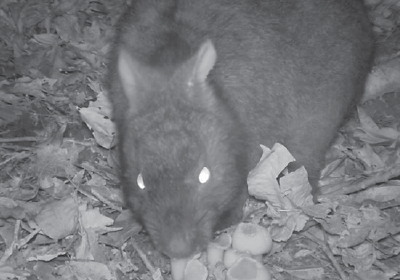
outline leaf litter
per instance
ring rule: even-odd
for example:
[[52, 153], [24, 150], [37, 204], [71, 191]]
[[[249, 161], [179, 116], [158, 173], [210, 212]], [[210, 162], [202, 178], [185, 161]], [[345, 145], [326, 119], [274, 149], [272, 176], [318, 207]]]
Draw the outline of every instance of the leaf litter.
[[[115, 151], [115, 130], [110, 115], [110, 107], [104, 87], [105, 67], [116, 20], [124, 9], [124, 1], [88, 1], [5, 0], [0, 3], [0, 164], [0, 279], [154, 279], [170, 279], [169, 261], [155, 251], [142, 228], [123, 207], [123, 197], [118, 187], [118, 163]], [[400, 63], [398, 51], [400, 0], [366, 0], [378, 42], [375, 66], [367, 82], [365, 97], [356, 114], [344, 127], [330, 150], [320, 183], [321, 195], [317, 204], [313, 202], [305, 170], [301, 168], [293, 172], [283, 171], [293, 159], [283, 146], [263, 147], [264, 157], [248, 177], [249, 189], [256, 199], [250, 199], [244, 208], [246, 219], [267, 227], [274, 239], [272, 252], [263, 258], [265, 265], [270, 266], [274, 279], [399, 279], [400, 247], [400, 148], [400, 109]], [[222, 279], [222, 274], [209, 279]]]

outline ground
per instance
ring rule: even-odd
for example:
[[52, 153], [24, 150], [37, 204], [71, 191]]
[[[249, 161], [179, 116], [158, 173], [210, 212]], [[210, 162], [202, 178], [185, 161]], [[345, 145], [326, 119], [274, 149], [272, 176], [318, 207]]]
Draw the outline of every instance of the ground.
[[[118, 187], [118, 163], [114, 145], [114, 128], [109, 118], [110, 108], [104, 87], [107, 59], [116, 20], [124, 8], [124, 1], [88, 1], [3, 0], [0, 4], [0, 265], [0, 279], [150, 279], [162, 272], [164, 279], [170, 279], [169, 260], [156, 251], [142, 227], [131, 218], [130, 212], [124, 209], [122, 196]], [[298, 181], [290, 189], [292, 194], [275, 193], [282, 203], [278, 211], [274, 212], [267, 197], [263, 202], [251, 200], [245, 208], [246, 220], [266, 227], [276, 241], [270, 254], [264, 256], [262, 261], [276, 279], [399, 279], [400, 225], [399, 205], [400, 197], [400, 128], [400, 60], [399, 55], [400, 33], [400, 0], [368, 0], [367, 4], [377, 43], [377, 52], [374, 68], [366, 90], [367, 100], [362, 102], [350, 121], [343, 127], [329, 154], [321, 183], [321, 200], [317, 205], [306, 199], [298, 201], [294, 198], [307, 193], [307, 188]]]

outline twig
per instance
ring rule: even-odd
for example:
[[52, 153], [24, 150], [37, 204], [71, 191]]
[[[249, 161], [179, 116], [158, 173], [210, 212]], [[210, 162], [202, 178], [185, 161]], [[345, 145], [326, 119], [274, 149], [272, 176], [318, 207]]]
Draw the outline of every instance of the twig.
[[109, 206], [112, 209], [121, 212], [123, 211], [122, 207], [119, 206], [107, 199], [99, 193], [94, 189], [91, 190], [91, 191], [94, 196], [103, 203]]
[[301, 234], [318, 244], [329, 259], [339, 275], [342, 280], [348, 280], [348, 278], [345, 274], [336, 260], [333, 254], [330, 249], [326, 244], [326, 233], [324, 232], [323, 231], [325, 242], [314, 235], [308, 232], [304, 232]]
[[26, 237], [22, 239], [18, 242], [17, 247], [18, 249], [24, 246], [25, 245], [41, 231], [41, 230], [42, 229], [38, 228], [36, 229], [29, 233], [30, 234], [26, 236]]
[[139, 256], [145, 265], [147, 269], [148, 269], [153, 277], [153, 279], [162, 280], [163, 280], [163, 278], [161, 274], [159, 269], [155, 269], [155, 267], [151, 264], [146, 255], [139, 247], [132, 237], [131, 240], [132, 245], [137, 252]]
[[44, 140], [44, 138], [38, 137], [17, 137], [15, 138], [0, 138], [0, 143], [20, 142], [35, 142]]
[[17, 247], [18, 241], [18, 235], [21, 225], [21, 220], [16, 220], [16, 223], [14, 229], [14, 238], [12, 242], [8, 248], [5, 251], [1, 259], [0, 260], [0, 267], [2, 267], [8, 259], [13, 253], [14, 249]]
[[30, 151], [34, 149], [35, 148], [30, 147], [26, 147], [18, 145], [10, 144], [12, 145], [1, 144], [0, 147], [0, 149], [5, 150], [22, 151]]
[[92, 188], [90, 192], [83, 189], [79, 187], [71, 180], [69, 180], [76, 188], [79, 192], [88, 197], [96, 201], [96, 200], [100, 201], [111, 208], [112, 209], [121, 212], [123, 211], [122, 207], [119, 206], [107, 199], [98, 192]]
[[367, 189], [367, 188], [377, 184], [377, 183], [381, 183], [389, 181], [392, 178], [400, 176], [400, 164], [398, 164], [393, 166], [389, 169], [385, 171], [381, 171], [376, 173], [365, 179], [360, 181], [359, 182], [343, 188], [343, 192], [344, 194], [348, 194], [356, 192], [362, 190]]
[[16, 158], [19, 160], [21, 160], [25, 158], [27, 158], [31, 155], [30, 154], [26, 154], [21, 157], [21, 153], [17, 154], [16, 154], [7, 159], [0, 163], [0, 166], [4, 165]]

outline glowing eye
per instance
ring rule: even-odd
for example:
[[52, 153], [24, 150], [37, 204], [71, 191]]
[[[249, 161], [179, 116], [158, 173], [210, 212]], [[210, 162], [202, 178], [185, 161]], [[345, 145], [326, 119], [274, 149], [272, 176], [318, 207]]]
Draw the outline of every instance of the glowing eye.
[[205, 183], [209, 180], [210, 176], [210, 172], [208, 168], [207, 167], [203, 167], [201, 171], [200, 170], [199, 178], [199, 182], [203, 184], [204, 183]]
[[137, 178], [137, 183], [140, 189], [145, 189], [145, 185], [143, 179], [142, 174], [140, 173]]

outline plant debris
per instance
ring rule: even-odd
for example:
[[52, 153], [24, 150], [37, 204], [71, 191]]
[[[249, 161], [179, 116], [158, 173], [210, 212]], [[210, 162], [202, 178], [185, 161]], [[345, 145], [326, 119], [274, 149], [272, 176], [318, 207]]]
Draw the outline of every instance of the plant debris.
[[[55, 0], [2, 0], [0, 4], [0, 208], [0, 279], [171, 279], [170, 261], [155, 250], [141, 225], [132, 219], [131, 213], [123, 208], [123, 196], [118, 187], [118, 163], [115, 147], [115, 128], [111, 120], [107, 93], [104, 86], [108, 54], [114, 33], [116, 20], [125, 8], [126, 1]], [[287, 156], [289, 162], [294, 160], [288, 155], [278, 158], [280, 170], [275, 164], [262, 162], [249, 176], [250, 191], [258, 200], [250, 199], [243, 210], [247, 221], [266, 227], [274, 240], [271, 251], [261, 259], [276, 279], [400, 279], [400, 273], [400, 111], [400, 60], [399, 56], [400, 32], [400, 0], [365, 0], [377, 40], [377, 55], [374, 68], [367, 82], [365, 96], [355, 115], [343, 128], [327, 157], [327, 163], [320, 181], [320, 194], [318, 204], [312, 201], [305, 169], [280, 174], [287, 164], [279, 161]], [[223, 270], [217, 272], [208, 279], [222, 279]], [[282, 147], [263, 148], [266, 154]], [[264, 163], [272, 174], [265, 174]], [[263, 190], [266, 183], [274, 186]]]

